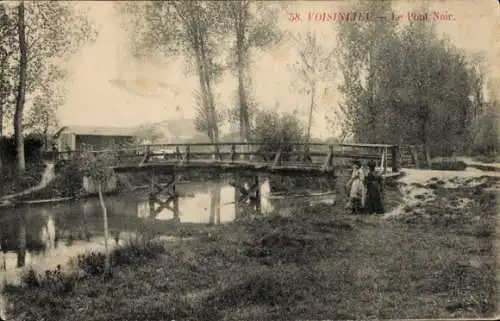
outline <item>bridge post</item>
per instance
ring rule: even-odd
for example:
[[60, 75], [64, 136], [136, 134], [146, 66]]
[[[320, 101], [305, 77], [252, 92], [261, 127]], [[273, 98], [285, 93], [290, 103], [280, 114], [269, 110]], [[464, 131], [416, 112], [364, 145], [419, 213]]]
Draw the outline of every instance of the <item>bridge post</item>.
[[261, 198], [260, 187], [259, 176], [257, 173], [254, 177], [254, 186], [256, 186], [255, 193], [255, 206], [257, 214], [261, 214]]
[[235, 161], [236, 153], [236, 146], [233, 144], [231, 147], [231, 153], [230, 157], [232, 163], [233, 162]]
[[387, 166], [388, 168], [387, 164], [388, 156], [387, 157], [388, 151], [387, 147], [384, 147], [383, 155], [384, 159], [383, 157], [384, 167], [384, 174], [387, 174]]
[[[172, 188], [173, 192], [173, 217], [175, 222], [180, 222], [180, 218], [179, 201], [179, 196], [177, 192], [176, 191], [176, 187], [175, 182]], [[175, 181], [175, 176], [174, 179]]]
[[399, 146], [395, 145], [391, 147], [391, 151], [392, 155], [391, 154], [392, 160], [392, 171], [394, 172], [398, 172], [400, 168], [399, 161]]
[[154, 168], [151, 168], [150, 171], [150, 181], [148, 201], [149, 203], [149, 209], [150, 213], [149, 217], [154, 217], [155, 209], [155, 203], [156, 205], [155, 196], [155, 192], [154, 179], [155, 177]]
[[186, 163], [189, 163], [190, 159], [190, 153], [191, 147], [189, 143], [186, 147], [186, 158], [185, 156]]
[[176, 146], [176, 152], [175, 150], [176, 155], [176, 159], [179, 161], [180, 161], [182, 156], [181, 157], [181, 153], [179, 147], [180, 146]]
[[239, 219], [241, 216], [241, 209], [240, 200], [242, 196], [241, 193], [240, 188], [237, 187], [242, 185], [240, 181], [240, 176], [237, 172], [235, 173], [234, 174], [235, 183], [234, 190], [234, 202], [235, 210], [234, 208], [235, 214], [235, 219]]

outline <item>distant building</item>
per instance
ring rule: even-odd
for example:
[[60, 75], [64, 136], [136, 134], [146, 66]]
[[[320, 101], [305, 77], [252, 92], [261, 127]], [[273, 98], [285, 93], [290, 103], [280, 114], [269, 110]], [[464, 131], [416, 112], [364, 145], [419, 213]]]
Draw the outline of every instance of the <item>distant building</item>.
[[67, 126], [61, 128], [54, 136], [54, 141], [58, 150], [61, 151], [70, 151], [81, 150], [85, 148], [90, 148], [95, 150], [104, 149], [111, 146], [132, 144], [136, 138], [137, 128], [105, 127], [75, 126]]

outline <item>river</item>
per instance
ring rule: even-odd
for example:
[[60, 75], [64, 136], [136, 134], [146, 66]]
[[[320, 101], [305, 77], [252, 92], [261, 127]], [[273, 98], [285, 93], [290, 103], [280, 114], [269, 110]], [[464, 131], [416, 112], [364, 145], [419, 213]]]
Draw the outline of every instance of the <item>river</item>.
[[[20, 207], [0, 209], [0, 273], [18, 270], [24, 266], [43, 270], [67, 262], [68, 258], [75, 256], [81, 252], [102, 248], [104, 240], [102, 218], [102, 211], [97, 197], [76, 201], [47, 204], [25, 205]], [[113, 244], [125, 241], [131, 234], [144, 233], [169, 234], [173, 227], [185, 224], [193, 225], [222, 224], [233, 221], [240, 216], [255, 214], [266, 214], [277, 208], [292, 207], [297, 201], [296, 197], [286, 197], [279, 200], [270, 198], [269, 180], [263, 180], [260, 186], [260, 213], [256, 213], [255, 208], [249, 204], [237, 207], [235, 203], [235, 189], [225, 180], [203, 182], [190, 182], [178, 185], [176, 190], [180, 193], [178, 215], [175, 215], [172, 208], [157, 209], [158, 214], [151, 216], [147, 190], [143, 190], [115, 195], [106, 196], [105, 201], [108, 213], [108, 224]], [[154, 227], [151, 231], [145, 230], [145, 226]], [[26, 248], [25, 256], [21, 250], [22, 246]], [[329, 200], [332, 196], [325, 196], [325, 201]], [[307, 198], [298, 201], [311, 201]]]
[[[34, 204], [11, 208], [0, 208], [0, 276], [4, 282], [17, 282], [22, 271], [31, 268], [39, 272], [49, 269], [53, 269], [58, 265], [66, 265], [72, 257], [85, 252], [104, 250], [104, 238], [102, 212], [98, 198], [94, 197], [81, 200], [47, 204]], [[238, 206], [235, 203], [235, 188], [231, 186], [227, 180], [219, 180], [204, 182], [189, 182], [176, 185], [180, 196], [177, 216], [171, 208], [157, 209], [157, 215], [151, 216], [147, 189], [138, 191], [106, 196], [105, 201], [108, 214], [108, 224], [110, 232], [110, 244], [114, 245], [123, 243], [132, 235], [154, 233], [167, 236], [178, 227], [186, 224], [195, 225], [218, 225], [233, 221], [240, 216], [256, 215], [264, 215], [278, 208], [289, 208], [300, 202], [311, 202], [310, 198], [285, 197], [281, 199], [271, 199], [269, 180], [265, 179], [260, 186], [260, 210], [259, 214], [251, 203]], [[329, 195], [315, 200], [330, 202], [333, 196]], [[0, 294], [0, 316], [3, 316], [3, 301]]]

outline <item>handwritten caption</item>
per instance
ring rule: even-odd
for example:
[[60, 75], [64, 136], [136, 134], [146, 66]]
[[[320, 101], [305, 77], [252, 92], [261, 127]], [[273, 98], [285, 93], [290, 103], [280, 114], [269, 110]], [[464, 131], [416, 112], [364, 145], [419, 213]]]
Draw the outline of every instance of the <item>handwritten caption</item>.
[[327, 12], [289, 13], [289, 21], [294, 23], [305, 22], [338, 22], [361, 21], [381, 21], [385, 20], [400, 21], [404, 20], [413, 21], [451, 21], [455, 20], [455, 16], [447, 11], [417, 12], [408, 11], [403, 13], [399, 12], [393, 12], [388, 15], [376, 15], [371, 13], [361, 12]]

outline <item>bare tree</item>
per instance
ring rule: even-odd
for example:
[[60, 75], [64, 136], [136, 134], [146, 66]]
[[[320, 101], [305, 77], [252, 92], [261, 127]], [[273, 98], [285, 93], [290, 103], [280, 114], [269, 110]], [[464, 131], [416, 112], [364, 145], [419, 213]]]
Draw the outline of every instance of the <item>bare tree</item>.
[[104, 240], [106, 255], [104, 270], [104, 274], [111, 274], [111, 262], [110, 251], [108, 243], [109, 235], [109, 231], [107, 209], [104, 198], [104, 191], [107, 187], [114, 174], [114, 172], [111, 166], [116, 163], [117, 155], [110, 152], [97, 155], [94, 154], [90, 151], [85, 151], [82, 167], [83, 171], [97, 187], [103, 218]]
[[320, 90], [320, 86], [327, 80], [333, 81], [334, 69], [333, 49], [329, 52], [324, 49], [318, 40], [316, 33], [311, 31], [293, 38], [297, 44], [299, 60], [293, 65], [293, 69], [296, 73], [299, 90], [308, 94], [310, 98], [308, 117], [308, 122], [306, 136], [306, 149], [310, 141], [314, 107], [316, 107], [318, 96], [326, 92]]

